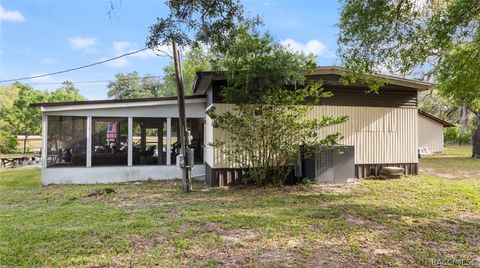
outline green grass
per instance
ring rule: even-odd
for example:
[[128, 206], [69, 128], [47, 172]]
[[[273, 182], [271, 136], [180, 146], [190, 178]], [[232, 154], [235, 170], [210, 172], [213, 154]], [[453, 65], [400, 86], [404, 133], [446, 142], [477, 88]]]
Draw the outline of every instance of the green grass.
[[472, 150], [472, 146], [460, 146], [452, 145], [446, 147], [444, 153], [423, 158], [420, 162], [420, 167], [422, 174], [426, 174], [446, 178], [476, 178], [480, 179], [480, 160], [470, 158]]
[[[471, 262], [479, 261], [480, 251], [480, 180], [476, 178], [447, 179], [432, 175], [411, 176], [395, 180], [364, 180], [354, 185], [336, 186], [301, 185], [288, 187], [268, 188], [202, 189], [200, 182], [194, 185], [195, 191], [189, 194], [181, 194], [179, 181], [121, 185], [41, 186], [39, 180], [40, 171], [36, 169], [4, 170], [0, 171], [0, 266], [187, 266], [398, 266], [431, 266], [432, 259], [465, 259]], [[112, 187], [117, 193], [88, 197], [91, 192]], [[422, 159], [421, 166], [433, 165], [444, 158]]]

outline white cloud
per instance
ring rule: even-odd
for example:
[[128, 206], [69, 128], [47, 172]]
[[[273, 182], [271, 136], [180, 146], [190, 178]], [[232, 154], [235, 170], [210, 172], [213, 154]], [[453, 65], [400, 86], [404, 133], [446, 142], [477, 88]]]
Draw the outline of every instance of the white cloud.
[[16, 10], [7, 10], [3, 8], [4, 7], [0, 5], [0, 21], [13, 22], [24, 22], [25, 20], [25, 18], [20, 11]]
[[[148, 58], [157, 57], [157, 54], [166, 54], [162, 52], [170, 53], [171, 50], [166, 46], [164, 47], [160, 47], [157, 49], [155, 54], [152, 50], [145, 50], [129, 56], [120, 58], [113, 61], [108, 62], [107, 64], [112, 67], [122, 67], [129, 66], [130, 64], [129, 58], [140, 58], [144, 59]], [[118, 56], [122, 55], [126, 53], [132, 52], [140, 49], [141, 47], [134, 43], [126, 41], [116, 41], [112, 43], [112, 49], [114, 56]], [[99, 60], [106, 60], [103, 58]]]
[[294, 52], [302, 52], [306, 54], [312, 54], [316, 56], [318, 56], [326, 52], [327, 48], [323, 43], [318, 40], [314, 39], [315, 40], [311, 40], [304, 44], [298, 42], [292, 39], [287, 39], [280, 42], [283, 46], [289, 49]]
[[73, 37], [68, 39], [69, 41], [69, 43], [72, 49], [78, 50], [82, 50], [87, 53], [88, 52], [92, 52], [94, 51], [93, 47], [95, 46], [97, 41], [95, 38], [87, 37]]

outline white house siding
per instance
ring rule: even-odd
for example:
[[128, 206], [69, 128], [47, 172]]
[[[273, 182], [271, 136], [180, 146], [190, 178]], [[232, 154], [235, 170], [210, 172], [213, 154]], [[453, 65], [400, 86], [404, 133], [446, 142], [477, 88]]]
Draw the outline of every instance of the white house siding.
[[[343, 145], [355, 145], [355, 164], [385, 164], [408, 163], [418, 163], [417, 146], [417, 109], [413, 108], [357, 107], [353, 106], [315, 106], [309, 114], [309, 118], [320, 118], [323, 116], [340, 116], [345, 115], [349, 117], [348, 121], [345, 123], [320, 129], [321, 134], [325, 135], [337, 132], [341, 133], [345, 138], [339, 142]], [[229, 168], [234, 167], [225, 157], [220, 148], [215, 148], [211, 162], [213, 162], [212, 168]], [[232, 111], [233, 104], [215, 104], [217, 113]], [[213, 133], [214, 139], [222, 139], [227, 138], [226, 133], [217, 129], [213, 129]]]
[[419, 114], [418, 117], [418, 148], [426, 147], [430, 152], [435, 153], [440, 153], [444, 151], [444, 128], [442, 124], [423, 115]]

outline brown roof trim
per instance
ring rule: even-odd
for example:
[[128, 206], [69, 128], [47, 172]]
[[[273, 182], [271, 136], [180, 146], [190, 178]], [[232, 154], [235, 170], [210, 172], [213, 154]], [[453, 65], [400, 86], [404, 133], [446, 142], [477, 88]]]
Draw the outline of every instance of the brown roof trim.
[[[429, 90], [432, 84], [430, 83], [418, 80], [408, 79], [390, 75], [378, 74], [374, 76], [381, 78], [386, 79], [389, 84], [393, 84], [413, 88], [419, 91]], [[313, 74], [333, 74], [342, 76], [346, 74], [346, 72], [344, 68], [336, 66], [318, 66], [313, 72]]]
[[[409, 87], [418, 91], [422, 91], [427, 90], [431, 88], [432, 84], [427, 82], [416, 80], [403, 78], [394, 76], [386, 75], [379, 74], [378, 77], [386, 79], [389, 84], [400, 85], [400, 86]], [[224, 78], [224, 72], [212, 71], [207, 71], [205, 72], [197, 72], [195, 80], [192, 91], [194, 95], [197, 91], [203, 79], [208, 78], [212, 79], [217, 79]], [[338, 75], [342, 76], [346, 73], [344, 69], [340, 67], [336, 66], [320, 66], [313, 69], [312, 75], [329, 74]]]
[[442, 119], [435, 116], [422, 110], [418, 109], [418, 113], [422, 115], [439, 123], [443, 125], [443, 127], [454, 127], [455, 125]]
[[[30, 107], [43, 107], [60, 106], [77, 105], [100, 104], [124, 103], [144, 102], [155, 101], [162, 101], [177, 100], [177, 96], [171, 96], [167, 97], [158, 97], [146, 98], [124, 99], [113, 99], [101, 100], [79, 101], [60, 102], [40, 103], [34, 103], [30, 104]], [[206, 95], [190, 95], [185, 97], [185, 99], [197, 99], [206, 98]]]

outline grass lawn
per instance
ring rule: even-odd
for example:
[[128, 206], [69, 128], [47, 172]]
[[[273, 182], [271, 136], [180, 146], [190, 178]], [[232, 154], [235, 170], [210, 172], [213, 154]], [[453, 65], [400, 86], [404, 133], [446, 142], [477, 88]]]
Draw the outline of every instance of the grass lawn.
[[[180, 183], [176, 181], [122, 185], [61, 186], [40, 187], [39, 169], [0, 170], [0, 266], [218, 266], [325, 266], [334, 267], [383, 266], [432, 266], [432, 259], [453, 260], [465, 260], [472, 264], [480, 264], [480, 178], [470, 176], [480, 169], [480, 162], [462, 157], [436, 157], [421, 160], [421, 168], [428, 169], [431, 175], [411, 176], [396, 180], [363, 180], [354, 185], [342, 186], [303, 185], [275, 188], [204, 189], [200, 183], [195, 184], [195, 192], [188, 194], [180, 193]], [[467, 169], [470, 175], [452, 179], [433, 174], [437, 168], [446, 168], [451, 175]], [[88, 196], [93, 192], [110, 186], [116, 193]]]
[[472, 151], [472, 146], [458, 146], [454, 145], [446, 147], [444, 153], [428, 157], [421, 159], [420, 166], [421, 174], [426, 174], [443, 178], [448, 178], [452, 179], [459, 178], [476, 178], [480, 179], [480, 160], [470, 158]]

